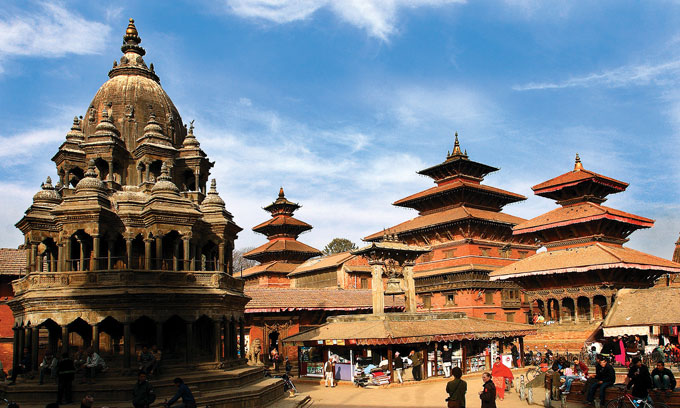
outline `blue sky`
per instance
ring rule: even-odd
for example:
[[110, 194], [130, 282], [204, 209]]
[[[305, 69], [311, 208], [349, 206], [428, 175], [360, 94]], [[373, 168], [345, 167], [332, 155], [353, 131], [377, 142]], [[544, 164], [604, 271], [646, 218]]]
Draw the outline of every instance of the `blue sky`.
[[612, 196], [606, 205], [656, 219], [656, 227], [634, 233], [628, 246], [669, 258], [680, 229], [680, 2], [676, 1], [549, 1], [348, 0], [344, 1], [275, 0], [70, 2], [0, 1], [0, 247], [15, 247], [23, 241], [15, 226], [46, 176], [57, 174], [51, 159], [69, 129], [73, 115], [82, 115], [116, 59], [129, 16], [135, 19], [147, 56], [186, 123], [195, 118], [197, 136], [208, 156], [217, 162], [212, 175], [242, 231], [236, 248], [262, 244], [265, 239], [249, 230], [268, 216], [261, 208], [275, 199], [279, 186], [283, 185], [288, 198], [303, 205], [296, 215], [316, 227], [300, 239], [320, 249], [334, 237], [360, 238], [415, 216], [415, 211], [390, 206], [393, 201], [432, 186], [431, 181], [415, 172], [444, 160], [456, 130], [471, 159], [502, 168], [486, 179], [486, 183], [528, 196], [527, 201], [505, 207], [508, 213], [529, 219], [555, 207], [553, 201], [533, 196], [530, 187], [572, 169], [575, 152], [579, 153], [586, 168], [630, 183], [628, 191]]

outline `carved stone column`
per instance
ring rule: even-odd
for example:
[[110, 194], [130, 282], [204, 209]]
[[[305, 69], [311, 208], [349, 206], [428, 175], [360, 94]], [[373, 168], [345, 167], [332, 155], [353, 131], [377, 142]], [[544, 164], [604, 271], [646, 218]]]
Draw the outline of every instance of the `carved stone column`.
[[112, 181], [114, 180], [113, 176], [113, 172], [114, 166], [113, 160], [109, 160], [108, 163], [108, 175], [107, 179], [108, 181]]
[[183, 270], [188, 271], [186, 270], [190, 270], [191, 265], [190, 264], [191, 255], [190, 246], [191, 235], [190, 234], [186, 234], [182, 236], [183, 248]]
[[369, 260], [369, 264], [371, 268], [372, 280], [372, 297], [373, 314], [384, 314], [384, 288], [382, 278], [384, 266], [384, 262], [372, 260], [374, 261]]
[[39, 266], [37, 266], [42, 264], [43, 263], [38, 263], [38, 243], [36, 242], [32, 242], [30, 248], [30, 265], [29, 270], [33, 272], [38, 271], [39, 271]]
[[32, 350], [31, 348], [32, 368], [34, 370], [38, 370], [39, 362], [38, 363], [39, 343], [39, 334], [40, 328], [37, 326], [33, 327], [31, 335], [31, 342]]
[[111, 238], [110, 237], [107, 241], [107, 269], [111, 271], [113, 264], [113, 257], [115, 241]]
[[[217, 319], [214, 323], [214, 361], [218, 364], [222, 359], [222, 343], [221, 322]], [[225, 356], [226, 358], [226, 351]]]
[[198, 256], [198, 245], [196, 242], [194, 245], [190, 245], [191, 259], [190, 266], [190, 270], [195, 271], [196, 271], [196, 260]]
[[405, 261], [403, 269], [403, 275], [405, 286], [405, 313], [416, 313], [416, 301], [415, 286], [413, 274], [413, 267], [416, 262], [409, 261]]
[[224, 256], [225, 246], [224, 242], [220, 242], [218, 246], [218, 261], [219, 265], [217, 269], [218, 270], [222, 272], [226, 271], [225, 270], [224, 263], [225, 258]]
[[131, 340], [131, 325], [129, 321], [125, 321], [123, 325], [124, 331], [123, 335], [124, 337], [124, 356], [123, 367], [127, 369], [131, 368], [131, 347], [132, 349]]
[[178, 271], [178, 267], [179, 265], [178, 261], [179, 257], [179, 240], [175, 239], [173, 243], [173, 247], [172, 249], [173, 251], [172, 262], [173, 271]]
[[593, 308], [594, 304], [594, 300], [592, 297], [588, 297], [589, 305], [589, 314], [588, 316], [589, 322], [593, 322], [594, 318]]
[[15, 368], [19, 366], [20, 360], [20, 341], [19, 334], [21, 330], [19, 327], [15, 326], [13, 328], [12, 326], [13, 334], [13, 368]]
[[148, 271], [149, 270], [151, 269], [151, 247], [153, 240], [152, 238], [145, 238], [144, 241], [145, 247], [144, 262], [144, 269]]
[[155, 238], [156, 250], [156, 262], [155, 269], [159, 270], [163, 269], [163, 254], [162, 235], [159, 235], [154, 237]]
[[572, 299], [574, 303], [574, 324], [578, 323], [579, 318], [578, 305], [578, 297], [574, 298], [572, 298]]
[[69, 238], [68, 237], [65, 243], [64, 254], [64, 271], [71, 271], [72, 269], [71, 250], [72, 252], [71, 243], [71, 239]]
[[194, 191], [199, 192], [200, 190], [200, 185], [199, 181], [200, 177], [200, 171], [198, 168], [194, 170], [195, 186], [195, 187]]
[[133, 257], [132, 248], [133, 238], [128, 237], [125, 239], [126, 243], [126, 263], [127, 269], [132, 269], [133, 267]]
[[561, 305], [562, 299], [554, 299], [556, 300], [555, 305], [556, 306], [555, 311], [558, 316], [558, 322], [561, 323], [563, 322], [562, 303]]
[[100, 268], [100, 237], [97, 233], [92, 235], [93, 239], [93, 253], [94, 259], [90, 269], [93, 270], [99, 270]]
[[57, 272], [61, 272], [64, 270], [65, 262], [64, 263], [65, 258], [64, 253], [65, 253], [64, 248], [64, 244], [62, 243], [58, 243], [57, 246], [58, 246], [57, 259], [57, 269], [56, 267]]

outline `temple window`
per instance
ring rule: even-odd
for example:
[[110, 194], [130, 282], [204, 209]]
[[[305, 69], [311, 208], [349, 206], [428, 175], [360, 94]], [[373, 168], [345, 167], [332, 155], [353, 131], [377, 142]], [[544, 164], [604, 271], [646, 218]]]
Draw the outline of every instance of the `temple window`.
[[361, 278], [360, 283], [360, 288], [363, 289], [368, 289], [368, 278]]
[[515, 312], [507, 312], [505, 313], [506, 319], [506, 321], [510, 322], [514, 322]]
[[485, 294], [485, 304], [493, 304], [494, 302], [493, 298], [494, 292], [495, 291], [486, 291]]
[[446, 295], [446, 305], [449, 306], [454, 306], [456, 305], [455, 298], [455, 294], [451, 293]]

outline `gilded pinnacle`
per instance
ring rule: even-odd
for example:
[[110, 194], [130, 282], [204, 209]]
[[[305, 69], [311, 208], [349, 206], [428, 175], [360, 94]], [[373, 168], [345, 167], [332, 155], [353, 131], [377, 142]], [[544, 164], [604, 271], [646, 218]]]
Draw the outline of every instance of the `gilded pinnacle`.
[[283, 187], [280, 187], [280, 189], [278, 197], [281, 198], [285, 198], [284, 193]]
[[582, 166], [581, 160], [578, 153], [576, 153], [575, 162], [574, 171], [580, 171], [584, 169], [583, 164]]
[[462, 151], [461, 150], [458, 138], [458, 134], [456, 131], [455, 135], [455, 139], [454, 148], [452, 154], [454, 156], [458, 155], [462, 155]]

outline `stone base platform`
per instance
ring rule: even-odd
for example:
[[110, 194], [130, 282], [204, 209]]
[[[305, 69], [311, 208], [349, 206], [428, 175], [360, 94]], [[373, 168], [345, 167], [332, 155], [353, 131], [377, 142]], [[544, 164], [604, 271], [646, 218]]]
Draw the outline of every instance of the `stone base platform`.
[[[264, 367], [254, 367], [241, 364], [225, 368], [216, 368], [214, 363], [193, 366], [189, 368], [173, 367], [164, 367], [162, 377], [150, 379], [157, 396], [155, 405], [160, 405], [175, 394], [176, 388], [172, 381], [176, 377], [181, 377], [190, 388], [199, 406], [209, 406], [213, 408], [264, 407], [284, 397], [283, 382], [276, 378], [264, 378]], [[115, 369], [111, 369], [96, 379], [96, 384], [80, 384], [80, 376], [73, 382], [73, 398], [77, 405], [86, 393], [94, 396], [96, 406], [119, 407], [131, 407], [131, 393], [137, 378], [135, 374], [123, 375]], [[56, 401], [57, 387], [53, 380], [47, 378], [45, 384], [39, 386], [37, 379], [24, 379], [20, 376], [15, 385], [0, 384], [0, 395], [8, 400], [17, 402], [23, 408], [29, 406], [43, 407], [48, 403]]]
[[544, 325], [534, 325], [538, 332], [534, 335], [527, 335], [524, 340], [525, 353], [531, 350], [536, 351], [536, 346], [539, 351], [543, 352], [546, 345], [554, 352], [564, 353], [565, 352], [576, 353], [580, 352], [583, 347], [586, 340], [598, 329], [601, 322], [597, 321], [591, 323], [587, 322], [571, 323], [573, 322]]

